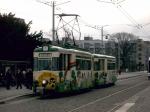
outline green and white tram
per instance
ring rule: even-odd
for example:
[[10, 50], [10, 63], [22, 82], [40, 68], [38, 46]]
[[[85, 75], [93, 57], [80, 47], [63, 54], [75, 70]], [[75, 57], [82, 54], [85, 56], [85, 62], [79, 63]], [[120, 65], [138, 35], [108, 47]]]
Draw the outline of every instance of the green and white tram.
[[116, 63], [115, 57], [106, 55], [97, 54], [93, 54], [93, 59], [94, 57], [93, 61], [94, 65], [93, 69], [93, 73], [95, 78], [95, 86], [110, 84], [115, 84], [115, 83], [117, 80], [116, 72], [115, 61]]
[[111, 56], [94, 54], [84, 51], [72, 49], [68, 49], [56, 46], [47, 45], [47, 46], [40, 47], [35, 49], [34, 54], [34, 67], [33, 80], [34, 78], [33, 89], [35, 93], [37, 90], [44, 95], [46, 91], [47, 92], [53, 91], [61, 93], [75, 91], [85, 89], [89, 89], [94, 87], [97, 85], [112, 83], [115, 83], [116, 79], [115, 72], [115, 58]]
[[117, 80], [117, 76], [116, 65], [116, 61], [115, 57], [111, 56], [106, 56], [107, 64], [106, 63], [107, 69], [106, 68], [107, 79], [107, 83], [110, 84], [115, 84], [115, 83]]

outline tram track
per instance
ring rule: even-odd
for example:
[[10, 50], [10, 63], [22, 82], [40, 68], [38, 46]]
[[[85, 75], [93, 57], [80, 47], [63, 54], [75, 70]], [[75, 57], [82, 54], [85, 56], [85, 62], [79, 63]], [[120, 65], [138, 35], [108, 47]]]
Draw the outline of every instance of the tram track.
[[[4, 104], [0, 105], [0, 107], [5, 107], [10, 106], [10, 107], [19, 105], [23, 106], [24, 104], [29, 108], [32, 105], [28, 105], [28, 103], [35, 105], [38, 105], [35, 107], [41, 107], [41, 111], [40, 109], [39, 112], [42, 111], [42, 105], [43, 107], [54, 112], [93, 112], [89, 110], [94, 107], [96, 105], [101, 105], [97, 108], [105, 108], [109, 105], [108, 109], [105, 109], [108, 111], [116, 106], [117, 102], [111, 104], [111, 102], [114, 102], [110, 99], [113, 99], [118, 96], [122, 98], [122, 95], [120, 94], [128, 93], [126, 94], [131, 94], [131, 96], [140, 91], [148, 86], [149, 86], [147, 79], [147, 76], [146, 78], [144, 74], [143, 76], [135, 77], [127, 79], [121, 80], [119, 80], [116, 84], [116, 86], [105, 88], [99, 89], [95, 89], [92, 91], [86, 93], [68, 97], [63, 97], [55, 99], [40, 99], [37, 97], [33, 97], [27, 98], [29, 97], [17, 99], [14, 101], [6, 102], [6, 104]], [[38, 111], [34, 111], [32, 112], [36, 112]], [[103, 106], [103, 107], [100, 106], [104, 105]], [[128, 99], [129, 95], [127, 98]], [[21, 107], [23, 108], [25, 107]], [[0, 110], [1, 112], [1, 108]], [[95, 112], [97, 112], [96, 110]], [[140, 82], [142, 83], [139, 83]], [[66, 103], [63, 103], [64, 102]], [[119, 104], [120, 106], [120, 103]]]
[[88, 103], [80, 106], [69, 111], [66, 112], [75, 112], [77, 110], [81, 110], [79, 109], [85, 108], [96, 103], [111, 97], [115, 95], [119, 94], [125, 91], [132, 89], [141, 85], [145, 83], [147, 81], [143, 81], [145, 82], [140, 83], [128, 88], [121, 90], [109, 95], [102, 98], [100, 98], [94, 101]]

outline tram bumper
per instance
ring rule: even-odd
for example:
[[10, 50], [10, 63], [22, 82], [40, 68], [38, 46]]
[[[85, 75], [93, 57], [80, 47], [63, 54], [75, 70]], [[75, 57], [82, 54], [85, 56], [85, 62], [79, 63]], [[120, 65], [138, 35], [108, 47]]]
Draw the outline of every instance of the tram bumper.
[[50, 94], [52, 92], [50, 91], [55, 91], [57, 82], [57, 75], [55, 73], [48, 71], [42, 71], [40, 72], [35, 75], [34, 88], [34, 93], [37, 94], [37, 93], [41, 95], [42, 94], [43, 95], [44, 94], [48, 94], [46, 93]]
[[55, 90], [54, 86], [52, 84], [50, 88], [47, 82], [46, 84], [44, 80], [42, 83], [42, 85], [36, 85], [33, 90], [35, 96], [36, 95], [44, 96], [54, 92]]
[[55, 90], [44, 87], [36, 87], [36, 92], [34, 92], [35, 94], [43, 97], [49, 95], [51, 95], [52, 92], [53, 94]]

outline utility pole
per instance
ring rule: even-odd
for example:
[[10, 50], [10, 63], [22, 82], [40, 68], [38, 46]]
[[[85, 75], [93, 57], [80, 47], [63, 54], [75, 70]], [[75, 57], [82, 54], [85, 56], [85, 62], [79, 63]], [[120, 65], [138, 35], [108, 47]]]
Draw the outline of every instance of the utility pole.
[[103, 54], [105, 54], [104, 51], [104, 47], [103, 34], [103, 25], [101, 28], [101, 34], [102, 46], [102, 50]]
[[55, 3], [56, 2], [52, 1], [52, 32], [53, 44], [55, 41]]
[[118, 40], [118, 70], [120, 70], [120, 44]]
[[97, 30], [100, 30], [101, 31], [101, 35], [102, 47], [102, 53], [105, 54], [104, 49], [104, 45], [103, 36], [104, 38], [103, 29], [105, 27], [110, 25], [104, 25], [100, 27], [98, 26], [92, 27], [94, 26], [86, 25], [87, 26], [93, 28]]
[[56, 6], [64, 4], [70, 2], [70, 1], [65, 2], [57, 4], [56, 3], [55, 1], [52, 1], [51, 4], [49, 4], [50, 2], [45, 1], [45, 2], [37, 0], [37, 2], [39, 2], [52, 7], [52, 33], [53, 45], [55, 42], [55, 8]]
[[101, 34], [102, 46], [102, 51], [104, 55], [105, 53], [104, 47], [104, 43], [103, 36], [104, 38], [103, 32], [104, 34], [103, 29], [105, 27], [110, 25], [103, 25], [105, 26], [101, 26]]

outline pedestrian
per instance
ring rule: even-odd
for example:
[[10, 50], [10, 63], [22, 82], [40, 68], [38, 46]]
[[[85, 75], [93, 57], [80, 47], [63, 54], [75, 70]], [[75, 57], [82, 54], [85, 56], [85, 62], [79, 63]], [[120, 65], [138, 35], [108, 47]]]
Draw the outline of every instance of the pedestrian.
[[9, 68], [6, 72], [5, 77], [6, 85], [6, 89], [10, 89], [10, 85], [11, 81], [12, 77], [11, 79], [12, 75], [11, 77], [11, 70]]
[[2, 73], [0, 71], [0, 82], [2, 82]]
[[26, 76], [26, 84], [28, 89], [32, 89], [33, 76], [32, 69], [29, 68], [27, 71]]
[[27, 87], [26, 82], [26, 71], [25, 68], [22, 72], [23, 77], [22, 78], [22, 84], [25, 84], [23, 85]]
[[17, 86], [16, 88], [17, 90], [20, 86], [20, 89], [22, 89], [22, 74], [20, 70], [21, 69], [18, 69], [16, 75], [16, 86]]
[[119, 74], [120, 76], [121, 74], [121, 70], [120, 68], [118, 72]]

